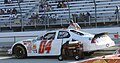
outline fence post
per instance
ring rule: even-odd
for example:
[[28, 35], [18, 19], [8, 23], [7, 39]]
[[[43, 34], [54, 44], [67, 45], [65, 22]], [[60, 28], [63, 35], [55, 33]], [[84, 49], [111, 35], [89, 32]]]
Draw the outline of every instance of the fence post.
[[16, 41], [16, 37], [14, 35], [14, 44]]
[[117, 36], [117, 41], [119, 41], [119, 33], [117, 31], [118, 38]]
[[89, 25], [91, 25], [91, 17], [89, 15]]

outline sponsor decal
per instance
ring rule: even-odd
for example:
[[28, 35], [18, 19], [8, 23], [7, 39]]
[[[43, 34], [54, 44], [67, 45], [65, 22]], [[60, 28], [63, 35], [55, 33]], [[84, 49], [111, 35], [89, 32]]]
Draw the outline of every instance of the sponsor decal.
[[33, 53], [37, 53], [36, 44], [33, 44], [32, 49]]
[[37, 53], [36, 44], [31, 43], [27, 43], [27, 49], [28, 53]]
[[27, 42], [23, 42], [24, 45], [27, 45]]
[[31, 53], [32, 49], [32, 43], [28, 43], [27, 48], [28, 53]]
[[32, 42], [30, 41], [22, 41], [25, 42]]
[[23, 41], [23, 44], [26, 45], [32, 42], [30, 41]]

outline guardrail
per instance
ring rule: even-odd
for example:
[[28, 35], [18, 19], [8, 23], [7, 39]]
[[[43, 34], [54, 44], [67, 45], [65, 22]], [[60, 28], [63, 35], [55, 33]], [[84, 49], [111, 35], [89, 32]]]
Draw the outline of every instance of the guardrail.
[[6, 36], [4, 37], [0, 37], [0, 47], [11, 47], [15, 42], [23, 40], [28, 39], [36, 38], [38, 36]]

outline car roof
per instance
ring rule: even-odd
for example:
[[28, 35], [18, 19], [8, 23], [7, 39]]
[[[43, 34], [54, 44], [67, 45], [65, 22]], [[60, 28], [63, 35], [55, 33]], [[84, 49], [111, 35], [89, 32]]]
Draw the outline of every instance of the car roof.
[[[64, 29], [60, 29], [49, 31], [47, 32], [52, 32], [63, 31], [67, 31], [74, 30], [76, 29], [68, 29], [64, 28], [66, 29], [62, 28]], [[79, 31], [81, 30], [76, 30]]]

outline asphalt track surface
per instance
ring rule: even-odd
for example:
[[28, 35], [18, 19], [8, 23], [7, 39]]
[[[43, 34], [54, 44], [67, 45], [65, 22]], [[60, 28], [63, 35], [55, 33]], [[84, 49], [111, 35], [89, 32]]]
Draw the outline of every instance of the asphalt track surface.
[[58, 57], [31, 57], [23, 59], [17, 59], [13, 57], [7, 56], [3, 56], [5, 57], [0, 57], [0, 63], [76, 63], [82, 60], [76, 61], [74, 59], [70, 58], [66, 59], [67, 60], [60, 61], [56, 58]]
[[[78, 61], [75, 60], [75, 61], [73, 57], [69, 57], [69, 58], [65, 59], [63, 61], [59, 61], [57, 58], [57, 57], [29, 57], [24, 59], [17, 59], [11, 56], [0, 56], [0, 63], [79, 63], [79, 61], [80, 61], [98, 56], [102, 56], [105, 55], [105, 51], [104, 52], [102, 51], [100, 52], [99, 50], [99, 53], [97, 53], [97, 55], [93, 54], [93, 55], [84, 58], [85, 58]], [[108, 49], [112, 49], [112, 50], [116, 49], [118, 46], [114, 47]], [[110, 53], [113, 53], [114, 51], [109, 51]], [[106, 51], [108, 55], [108, 51]], [[120, 47], [120, 46], [119, 46]], [[106, 49], [107, 50], [107, 49]], [[101, 52], [102, 52], [102, 53]]]
[[[93, 56], [91, 56], [85, 57], [85, 58], [78, 61], [74, 60], [74, 58], [72, 57], [70, 57], [62, 61], [60, 61], [56, 58], [58, 57], [30, 57], [23, 59], [17, 59], [11, 56], [0, 56], [0, 63], [80, 63], [78, 62], [86, 59], [91, 58], [98, 56], [102, 56], [105, 55], [105, 51], [99, 51], [95, 53], [97, 53], [97, 55], [93, 54]], [[120, 43], [119, 46], [113, 47], [108, 49], [112, 50], [115, 50], [120, 47]], [[115, 52], [113, 51], [108, 51], [111, 53]], [[107, 50], [106, 53], [107, 55], [108, 53], [108, 52], [107, 48], [106, 50]], [[101, 54], [101, 52], [102, 52], [102, 53]]]

